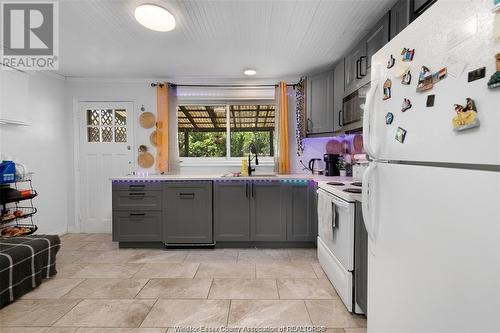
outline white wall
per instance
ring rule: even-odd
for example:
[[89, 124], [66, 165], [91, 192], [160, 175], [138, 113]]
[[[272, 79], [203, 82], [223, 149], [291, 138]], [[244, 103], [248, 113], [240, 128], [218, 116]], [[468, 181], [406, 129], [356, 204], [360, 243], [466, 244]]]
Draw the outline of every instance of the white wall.
[[27, 121], [31, 126], [0, 125], [0, 147], [2, 155], [15, 157], [15, 160], [26, 165], [29, 171], [35, 172], [33, 179], [33, 185], [40, 195], [34, 199], [34, 205], [38, 208], [38, 212], [34, 217], [34, 221], [39, 228], [39, 233], [60, 234], [67, 232], [68, 221], [73, 217], [72, 208], [74, 204], [70, 184], [72, 175], [70, 171], [72, 154], [71, 115], [65, 107], [65, 81], [45, 75], [29, 73], [29, 83]]
[[[74, 112], [78, 112], [77, 107], [78, 101], [130, 101], [134, 103], [134, 150], [135, 154], [139, 145], [143, 144], [147, 145], [151, 152], [155, 155], [155, 150], [149, 142], [149, 136], [154, 129], [144, 129], [139, 126], [138, 119], [141, 112], [140, 108], [143, 104], [147, 111], [156, 112], [156, 89], [151, 87], [150, 83], [158, 80], [142, 80], [120, 81], [116, 80], [105, 81], [101, 80], [95, 81], [83, 79], [75, 80], [70, 79], [67, 83], [67, 101], [68, 105]], [[179, 102], [187, 100], [192, 101], [201, 100], [205, 101], [215, 99], [220, 100], [222, 96], [228, 96], [232, 99], [267, 99], [272, 98], [268, 91], [261, 90], [250, 92], [239, 89], [237, 92], [224, 89], [210, 89], [204, 88], [202, 92], [195, 88], [187, 89], [179, 89]], [[232, 171], [239, 171], [240, 167], [233, 162], [217, 162], [203, 165], [186, 162], [181, 162], [179, 168], [178, 172], [182, 174], [222, 174]], [[155, 173], [154, 167], [149, 169], [142, 169], [137, 166], [136, 161], [136, 155], [134, 157], [134, 170], [141, 172]], [[267, 173], [273, 171], [273, 165], [262, 166], [258, 167], [259, 172]], [[75, 135], [74, 140], [77, 140], [78, 129], [74, 123], [75, 129]]]

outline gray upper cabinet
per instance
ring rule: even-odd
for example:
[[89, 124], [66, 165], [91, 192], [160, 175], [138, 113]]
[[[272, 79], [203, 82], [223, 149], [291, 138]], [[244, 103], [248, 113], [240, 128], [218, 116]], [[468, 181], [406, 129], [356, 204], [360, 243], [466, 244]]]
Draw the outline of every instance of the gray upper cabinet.
[[284, 185], [285, 192], [287, 196], [288, 203], [287, 216], [287, 240], [294, 241], [313, 241], [315, 235], [313, 221], [311, 214], [312, 194], [307, 183], [303, 184], [290, 184]]
[[333, 96], [334, 122], [334, 132], [342, 130], [343, 125], [342, 122], [342, 112], [343, 108], [344, 86], [344, 58], [335, 66], [334, 73], [334, 82], [333, 86], [334, 90]]
[[165, 209], [164, 224], [164, 242], [168, 244], [209, 244], [213, 243], [212, 210], [212, 181], [203, 182], [198, 182], [167, 183], [164, 190], [164, 205]]
[[361, 61], [366, 55], [366, 46], [364, 40], [360, 43], [346, 55], [345, 60], [345, 88], [346, 92], [354, 90], [359, 86], [359, 82], [362, 78], [360, 71]]
[[286, 210], [287, 206], [284, 201], [285, 197], [282, 193], [282, 185], [278, 182], [253, 182], [251, 188], [251, 210], [250, 214], [251, 220], [251, 241], [286, 241]]
[[216, 241], [250, 241], [250, 188], [251, 184], [249, 182], [233, 181], [228, 182], [216, 182], [214, 185], [214, 227], [215, 233], [214, 237]]
[[307, 133], [309, 134], [333, 132], [334, 128], [333, 99], [333, 70], [307, 77], [307, 80], [307, 128]]
[[390, 39], [394, 38], [398, 34], [405, 28], [409, 25], [410, 21], [410, 0], [400, 0], [390, 9]]
[[371, 59], [373, 55], [385, 45], [389, 42], [389, 29], [390, 21], [389, 14], [387, 14], [381, 19], [380, 19], [367, 36], [365, 40], [366, 48], [366, 58], [362, 59], [361, 64], [361, 74], [365, 80], [361, 85], [366, 84], [370, 79], [371, 63]]
[[375, 26], [370, 31], [345, 57], [345, 93], [350, 94], [366, 84], [370, 82], [371, 57], [389, 41], [389, 14], [385, 14], [383, 18], [379, 20]]

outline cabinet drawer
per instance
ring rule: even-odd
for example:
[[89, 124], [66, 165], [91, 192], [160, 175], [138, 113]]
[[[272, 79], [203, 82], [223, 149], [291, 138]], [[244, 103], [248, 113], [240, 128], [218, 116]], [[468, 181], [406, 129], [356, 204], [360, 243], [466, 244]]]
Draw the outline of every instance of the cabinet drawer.
[[138, 242], [142, 241], [161, 241], [162, 237], [162, 225], [161, 212], [156, 212], [137, 210], [132, 211], [113, 211], [113, 241], [120, 241]]
[[162, 210], [162, 191], [113, 191], [113, 210], [128, 210], [132, 209], [151, 210]]
[[162, 183], [160, 182], [113, 182], [113, 191], [127, 191], [134, 192], [155, 191], [161, 191], [162, 189]]

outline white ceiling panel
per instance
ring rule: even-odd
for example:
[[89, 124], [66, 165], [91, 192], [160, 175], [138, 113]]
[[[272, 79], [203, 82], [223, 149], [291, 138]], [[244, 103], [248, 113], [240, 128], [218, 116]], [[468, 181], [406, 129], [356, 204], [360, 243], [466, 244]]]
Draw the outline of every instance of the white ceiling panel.
[[[395, 0], [301, 0], [128, 0], [60, 0], [60, 74], [70, 77], [143, 78], [170, 78], [179, 82], [220, 80], [233, 81], [243, 79], [242, 70], [249, 67], [257, 69], [256, 79], [278, 79], [296, 77], [307, 72], [333, 64], [388, 10]], [[177, 22], [176, 29], [170, 32], [156, 32], [148, 30], [136, 22], [133, 15], [135, 7], [143, 3], [157, 3], [173, 13]]]

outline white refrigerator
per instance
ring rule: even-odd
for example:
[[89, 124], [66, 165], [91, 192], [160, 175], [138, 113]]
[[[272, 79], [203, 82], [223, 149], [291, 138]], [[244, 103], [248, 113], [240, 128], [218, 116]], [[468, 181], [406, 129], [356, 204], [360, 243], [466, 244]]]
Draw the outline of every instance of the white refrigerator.
[[[441, 0], [415, 21], [371, 58], [372, 84], [366, 100], [364, 119], [364, 142], [371, 161], [363, 180], [363, 213], [369, 237], [368, 278], [368, 333], [487, 333], [500, 332], [500, 88], [489, 89], [487, 84], [491, 75], [496, 72], [495, 55], [500, 52], [500, 42], [494, 35], [493, 1], [445, 1]], [[416, 92], [422, 65], [435, 76], [423, 76], [425, 91]], [[468, 73], [486, 66], [484, 78], [468, 82]], [[459, 131], [454, 130], [452, 119], [459, 115], [471, 117], [459, 118], [455, 124], [470, 128]], [[410, 85], [403, 84], [401, 74], [409, 71], [412, 75]], [[474, 100], [477, 114], [466, 107], [466, 97]], [[404, 98], [409, 99], [413, 107], [402, 112]], [[406, 131], [404, 138], [397, 136], [398, 127]], [[447, 68], [445, 77], [439, 74], [442, 68]], [[455, 109], [455, 104], [465, 105], [463, 109]], [[471, 76], [481, 77], [481, 70]], [[387, 79], [391, 82], [389, 95]], [[410, 49], [403, 56], [403, 48]], [[392, 67], [391, 54], [395, 60]]]

